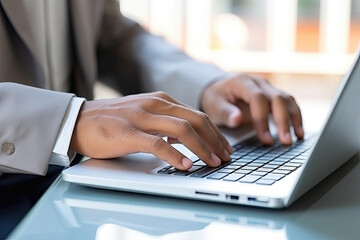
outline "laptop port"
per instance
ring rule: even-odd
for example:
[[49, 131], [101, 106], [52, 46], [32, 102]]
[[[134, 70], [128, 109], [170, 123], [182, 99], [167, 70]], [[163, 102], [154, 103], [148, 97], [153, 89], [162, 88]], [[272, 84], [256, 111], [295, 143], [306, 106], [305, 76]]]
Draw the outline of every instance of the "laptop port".
[[220, 194], [206, 192], [196, 191], [195, 190], [195, 194], [207, 196], [211, 196], [218, 197], [219, 195]]
[[269, 202], [267, 198], [258, 197], [260, 198], [252, 197], [248, 197], [247, 200], [248, 198], [248, 202], [254, 202], [263, 203], [267, 203]]
[[239, 200], [239, 196], [235, 195], [226, 195], [226, 198], [232, 200], [236, 201]]

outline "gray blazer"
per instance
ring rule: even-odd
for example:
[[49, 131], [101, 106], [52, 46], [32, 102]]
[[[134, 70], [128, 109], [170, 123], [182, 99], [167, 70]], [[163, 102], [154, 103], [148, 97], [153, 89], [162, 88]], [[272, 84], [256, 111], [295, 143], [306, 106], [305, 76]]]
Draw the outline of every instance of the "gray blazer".
[[[0, 0], [0, 153], [0, 172], [9, 172], [39, 174], [44, 175], [47, 170], [49, 159], [66, 110], [74, 94], [89, 99], [93, 99], [93, 86], [96, 81], [101, 81], [123, 94], [129, 94], [159, 90], [165, 91], [177, 99], [193, 107], [198, 107], [199, 99], [201, 92], [206, 85], [218, 78], [223, 77], [227, 74], [213, 65], [198, 62], [190, 58], [174, 47], [166, 43], [162, 38], [151, 35], [134, 22], [121, 15], [117, 1], [113, 0], [67, 0], [69, 6], [73, 64], [68, 93], [60, 92], [55, 89], [44, 90], [39, 88], [47, 88], [45, 76], [38, 54], [34, 46], [34, 34], [29, 27], [29, 23], [24, 19], [24, 0]], [[52, 86], [60, 84], [49, 84]]]

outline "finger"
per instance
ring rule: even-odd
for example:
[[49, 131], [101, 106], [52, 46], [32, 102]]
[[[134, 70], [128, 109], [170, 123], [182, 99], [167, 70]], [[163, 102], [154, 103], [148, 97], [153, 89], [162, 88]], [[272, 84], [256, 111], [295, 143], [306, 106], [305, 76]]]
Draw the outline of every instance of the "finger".
[[289, 101], [288, 102], [290, 117], [294, 130], [295, 134], [298, 138], [299, 139], [303, 139], [304, 137], [304, 132], [303, 128], [301, 112], [300, 109], [295, 100], [293, 97], [290, 97]]
[[[155, 115], [149, 114], [146, 116], [142, 117], [141, 121], [134, 120], [133, 123], [136, 128], [148, 133], [152, 134], [169, 136], [177, 139], [188, 148], [201, 159], [210, 166], [219, 166], [221, 162], [220, 158], [211, 150], [208, 147], [192, 126], [187, 120], [174, 117], [170, 116], [160, 115]], [[223, 154], [224, 149], [222, 148], [221, 154]]]
[[167, 140], [168, 143], [171, 144], [181, 143], [178, 139], [170, 137], [168, 137]]
[[266, 95], [262, 89], [253, 80], [248, 78], [245, 78], [240, 81], [235, 81], [234, 84], [233, 89], [236, 90], [234, 93], [238, 99], [242, 99], [244, 102], [249, 104], [250, 108], [250, 114], [256, 131], [259, 139], [263, 143], [268, 145], [273, 143], [273, 139], [270, 133], [268, 122], [268, 118], [270, 114], [270, 104], [268, 99]]
[[[226, 150], [227, 151], [223, 154], [225, 155], [225, 160], [230, 160], [230, 157], [226, 155], [233, 153], [233, 151], [232, 147], [221, 133], [217, 127], [213, 122], [209, 120], [208, 123], [209, 122], [210, 126], [218, 138], [222, 145]], [[188, 106], [176, 100], [167, 94], [163, 92], [155, 92], [156, 96], [160, 98], [175, 104], [183, 107], [187, 110]], [[229, 117], [233, 120], [230, 120], [235, 124], [233, 125], [238, 125], [240, 124], [241, 120], [241, 112], [236, 106], [232, 105], [233, 109], [232, 110], [236, 112]], [[167, 140], [170, 143], [177, 143], [180, 141], [177, 139], [171, 138]], [[144, 98], [145, 97], [149, 97], [148, 94], [142, 94]], [[219, 115], [224, 115], [222, 114], [216, 114]], [[197, 112], [198, 111], [192, 110], [193, 111]], [[236, 122], [240, 122], [237, 124], [236, 123]], [[230, 104], [232, 103], [227, 103]]]
[[[234, 152], [232, 151], [234, 151], [232, 147], [226, 139], [221, 133], [220, 131], [212, 121], [209, 122], [215, 133], [217, 135], [223, 146], [225, 146], [225, 148], [227, 152], [227, 153], [224, 154], [230, 154]], [[230, 155], [229, 158], [230, 160]]]
[[188, 116], [190, 118], [184, 117], [186, 119], [191, 123], [195, 130], [199, 135], [216, 155], [226, 162], [230, 161], [230, 157], [229, 153], [231, 152], [231, 147], [227, 141], [222, 135], [217, 127], [211, 122], [206, 114], [202, 112], [198, 111], [193, 111], [193, 114]]
[[240, 110], [242, 115], [242, 119], [241, 124], [245, 124], [250, 123], [252, 122], [250, 108], [249, 109], [249, 104], [245, 102], [242, 100], [237, 100], [235, 104]]
[[290, 118], [287, 106], [287, 102], [282, 96], [278, 96], [273, 99], [272, 104], [272, 109], [274, 120], [278, 130], [278, 135], [281, 142], [286, 145], [290, 145], [292, 142], [290, 131], [290, 125], [289, 127]]
[[273, 139], [270, 133], [268, 122], [268, 118], [270, 113], [270, 108], [268, 99], [262, 94], [258, 93], [253, 96], [253, 97], [250, 102], [250, 107], [251, 115], [253, 122], [254, 126], [260, 141], [265, 144], [269, 145], [273, 144]]
[[[207, 115], [199, 111], [191, 109], [187, 107], [171, 103], [163, 99], [157, 99], [156, 106], [147, 106], [146, 109], [147, 111], [156, 115], [170, 116], [170, 115], [176, 118], [186, 120], [193, 128], [199, 136], [198, 140], [205, 143], [212, 150], [214, 154], [220, 158], [225, 161], [230, 161], [229, 152], [231, 148], [227, 140], [223, 137], [218, 129], [214, 124], [210, 124], [210, 121]], [[168, 126], [169, 130], [177, 126], [176, 125]], [[153, 119], [153, 122], [156, 122], [156, 119]], [[181, 139], [178, 140], [182, 141]]]
[[290, 116], [291, 122], [293, 126], [295, 133], [296, 136], [301, 140], [304, 136], [304, 131], [302, 126], [302, 122], [301, 111], [294, 98], [273, 87], [266, 79], [259, 77], [254, 76], [256, 77], [253, 77], [254, 81], [266, 92], [270, 99], [274, 99], [278, 96], [282, 96], [286, 100], [288, 113]]
[[142, 132], [138, 131], [134, 134], [133, 138], [136, 143], [138, 147], [137, 152], [145, 152], [150, 153], [167, 162], [171, 165], [178, 169], [183, 170], [188, 170], [192, 165], [192, 161], [185, 156], [165, 141], [160, 137], [149, 134]]
[[216, 124], [220, 125], [224, 125], [228, 127], [233, 128], [239, 126], [242, 122], [242, 114], [239, 108], [225, 99], [224, 97], [217, 97], [217, 98], [213, 100], [213, 103], [212, 118]]

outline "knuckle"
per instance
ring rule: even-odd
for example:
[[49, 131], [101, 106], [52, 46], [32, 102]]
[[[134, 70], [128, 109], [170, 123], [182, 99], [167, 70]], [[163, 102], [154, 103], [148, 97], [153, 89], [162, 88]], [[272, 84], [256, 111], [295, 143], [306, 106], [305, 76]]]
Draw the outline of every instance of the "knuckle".
[[155, 136], [150, 139], [149, 147], [150, 145], [151, 150], [156, 152], [160, 151], [163, 147], [164, 142], [163, 139], [157, 136]]
[[[148, 112], [144, 111], [144, 109], [140, 108], [133, 108], [135, 109], [130, 109], [132, 110], [127, 112], [129, 113], [131, 119], [142, 119], [147, 118]], [[124, 111], [120, 111], [123, 109], [120, 109], [119, 112], [119, 114], [124, 114]]]
[[161, 99], [159, 97], [151, 96], [145, 99], [147, 100], [144, 100], [144, 105], [142, 106], [147, 107], [154, 107], [158, 106], [161, 102]]
[[188, 133], [192, 131], [192, 127], [190, 123], [186, 120], [182, 119], [178, 119], [180, 120], [176, 120], [176, 126], [178, 130], [179, 128], [179, 131], [184, 133]]
[[280, 92], [278, 93], [273, 97], [273, 101], [276, 102], [284, 103], [286, 104], [290, 103], [295, 102], [295, 98], [294, 97], [290, 95], [285, 93]]
[[288, 102], [292, 102], [295, 103], [296, 102], [295, 98], [291, 95], [286, 94], [288, 95], [286, 95], [286, 99]]
[[260, 91], [258, 91], [254, 93], [252, 97], [253, 101], [260, 102], [268, 101], [268, 99], [264, 92]]
[[168, 94], [163, 91], [158, 91], [154, 93], [154, 97], [155, 95], [156, 97], [165, 99], [168, 98]]
[[203, 124], [208, 122], [209, 121], [209, 117], [206, 113], [199, 111], [195, 111], [194, 113], [196, 121], [199, 124]]

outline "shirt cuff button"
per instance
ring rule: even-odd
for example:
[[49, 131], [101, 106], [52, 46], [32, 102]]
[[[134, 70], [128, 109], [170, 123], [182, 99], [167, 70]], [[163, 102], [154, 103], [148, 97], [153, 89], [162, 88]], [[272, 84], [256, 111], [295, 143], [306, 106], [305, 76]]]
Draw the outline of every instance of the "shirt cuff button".
[[12, 143], [4, 143], [3, 145], [2, 143], [1, 151], [3, 154], [8, 155], [12, 155], [15, 151], [15, 145]]

